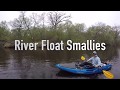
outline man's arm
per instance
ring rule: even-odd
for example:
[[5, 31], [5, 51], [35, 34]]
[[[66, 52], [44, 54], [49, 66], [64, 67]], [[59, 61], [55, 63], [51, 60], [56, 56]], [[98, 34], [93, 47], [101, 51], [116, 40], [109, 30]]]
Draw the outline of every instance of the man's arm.
[[87, 60], [87, 62], [91, 61], [93, 58], [92, 56], [91, 58]]

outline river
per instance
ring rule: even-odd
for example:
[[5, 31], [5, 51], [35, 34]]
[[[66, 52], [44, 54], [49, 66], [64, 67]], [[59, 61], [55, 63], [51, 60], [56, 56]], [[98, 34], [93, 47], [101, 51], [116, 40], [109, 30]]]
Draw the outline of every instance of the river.
[[[57, 68], [54, 65], [59, 63], [69, 67], [74, 65], [76, 61], [80, 61], [82, 62], [80, 59], [80, 58], [83, 54], [86, 58], [87, 59], [92, 55], [92, 51], [66, 51], [68, 50], [60, 51], [49, 51], [45, 50], [43, 51], [40, 49], [35, 50], [37, 51], [15, 51], [14, 49], [10, 49], [0, 48], [0, 79], [107, 79], [103, 74], [91, 75], [87, 76], [83, 75], [76, 75], [61, 71]], [[113, 65], [111, 70], [109, 71], [114, 74], [114, 79], [120, 79], [120, 48], [115, 49], [115, 48], [111, 47], [113, 48], [107, 48], [107, 50], [103, 51], [99, 51], [98, 54], [102, 61], [106, 61], [109, 60], [112, 65]]]

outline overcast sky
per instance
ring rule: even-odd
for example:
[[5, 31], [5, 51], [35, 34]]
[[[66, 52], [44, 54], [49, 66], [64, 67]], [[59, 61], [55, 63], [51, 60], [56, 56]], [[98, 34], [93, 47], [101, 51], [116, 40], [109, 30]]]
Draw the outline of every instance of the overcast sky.
[[[67, 15], [71, 14], [72, 18], [70, 20], [74, 23], [86, 23], [84, 24], [88, 27], [95, 24], [99, 22], [102, 22], [108, 25], [114, 26], [115, 25], [120, 25], [119, 20], [120, 22], [120, 11], [64, 11]], [[19, 11], [0, 11], [0, 21], [6, 20], [7, 21], [13, 20], [13, 19], [18, 17], [20, 13]], [[30, 15], [34, 12], [37, 12], [39, 14], [40, 12], [40, 15], [43, 11], [29, 11], [26, 13], [28, 17]], [[47, 13], [47, 11], [44, 11], [45, 12]]]

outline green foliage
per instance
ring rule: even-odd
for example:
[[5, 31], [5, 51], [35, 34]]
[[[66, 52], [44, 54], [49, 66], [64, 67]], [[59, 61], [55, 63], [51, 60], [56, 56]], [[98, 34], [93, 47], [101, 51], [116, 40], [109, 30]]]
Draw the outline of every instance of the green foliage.
[[98, 42], [104, 42], [108, 45], [114, 45], [118, 43], [119, 41], [118, 42], [119, 36], [120, 31], [118, 29], [120, 29], [120, 28], [117, 29], [117, 30], [113, 27], [106, 25], [96, 25], [98, 26], [93, 26], [88, 28], [87, 32], [88, 38], [96, 40]]
[[10, 39], [10, 35], [11, 35], [10, 31], [4, 28], [0, 27], [0, 40], [9, 40]]
[[0, 24], [0, 40], [5, 40], [9, 41], [9, 40], [13, 41], [17, 39], [20, 40], [22, 39], [23, 40], [26, 42], [40, 42], [45, 39], [50, 40], [50, 42], [60, 42], [62, 39], [65, 43], [68, 40], [72, 40], [74, 42], [85, 42], [87, 40], [97, 40], [95, 41], [101, 43], [103, 42], [110, 46], [115, 45], [120, 45], [120, 27], [116, 26], [112, 27], [113, 26], [106, 25], [103, 23], [99, 23], [88, 28], [87, 29], [84, 23], [79, 24], [79, 23], [74, 24], [70, 21], [66, 21], [65, 23], [59, 23], [55, 29], [51, 28], [51, 26], [45, 26], [44, 24], [40, 26], [39, 27], [38, 22], [36, 26], [35, 25], [31, 26], [32, 24], [33, 23], [29, 21], [31, 21], [30, 18], [28, 18], [24, 16], [24, 12], [22, 17], [25, 17], [25, 18], [24, 19], [20, 17], [12, 22], [12, 24], [14, 28], [11, 30], [9, 30], [9, 29], [6, 22], [4, 21], [3, 20]]

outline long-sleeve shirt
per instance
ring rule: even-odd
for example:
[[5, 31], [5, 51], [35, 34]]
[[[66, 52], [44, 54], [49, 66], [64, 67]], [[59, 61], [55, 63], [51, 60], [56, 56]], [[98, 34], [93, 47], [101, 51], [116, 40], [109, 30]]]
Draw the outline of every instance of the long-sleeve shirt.
[[100, 59], [97, 55], [94, 57], [92, 57], [88, 60], [86, 61], [92, 61], [90, 62], [94, 65], [93, 66], [97, 67], [101, 65], [102, 64]]

